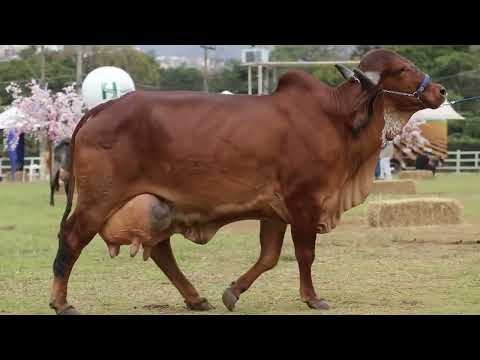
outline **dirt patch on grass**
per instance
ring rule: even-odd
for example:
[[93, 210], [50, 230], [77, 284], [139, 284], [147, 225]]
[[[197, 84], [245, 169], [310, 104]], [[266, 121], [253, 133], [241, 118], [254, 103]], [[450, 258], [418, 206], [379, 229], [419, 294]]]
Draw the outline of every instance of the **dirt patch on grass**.
[[[169, 305], [167, 304], [152, 304], [150, 305], [145, 305], [140, 307], [143, 309], [149, 310], [154, 311], [152, 310], [159, 311], [159, 310], [161, 311], [169, 309]], [[139, 307], [134, 306], [134, 309], [136, 309]]]
[[0, 226], [0, 231], [12, 231], [16, 229], [16, 226], [14, 225], [8, 225], [6, 226]]

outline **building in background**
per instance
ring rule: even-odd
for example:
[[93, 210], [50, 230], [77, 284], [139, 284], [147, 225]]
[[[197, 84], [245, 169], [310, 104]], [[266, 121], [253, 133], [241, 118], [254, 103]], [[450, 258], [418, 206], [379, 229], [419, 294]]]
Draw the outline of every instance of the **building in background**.
[[[166, 69], [171, 68], [177, 68], [182, 66], [195, 68], [200, 70], [204, 68], [204, 57], [172, 56], [157, 56], [156, 60], [161, 67]], [[213, 55], [207, 59], [207, 66], [210, 71], [218, 70], [225, 66], [225, 59], [219, 58]]]
[[[19, 53], [22, 51], [33, 45], [0, 45], [0, 61], [7, 61], [14, 60], [19, 58]], [[53, 51], [61, 51], [64, 49], [64, 45], [44, 45], [46, 50]], [[40, 46], [36, 44], [38, 53], [40, 50]]]

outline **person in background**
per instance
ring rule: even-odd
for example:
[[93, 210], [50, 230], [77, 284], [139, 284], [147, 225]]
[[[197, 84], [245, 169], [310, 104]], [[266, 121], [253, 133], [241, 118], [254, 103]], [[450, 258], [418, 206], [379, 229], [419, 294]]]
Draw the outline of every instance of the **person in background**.
[[393, 157], [394, 147], [393, 142], [388, 142], [385, 148], [381, 150], [380, 157], [380, 179], [385, 180], [390, 180], [392, 179], [391, 170], [391, 158]]
[[381, 173], [380, 163], [380, 160], [378, 160], [376, 164], [375, 173], [375, 178], [377, 181], [380, 177]]
[[8, 130], [7, 137], [7, 151], [11, 166], [11, 177], [12, 181], [16, 181], [17, 159], [17, 150], [18, 136], [15, 131], [16, 130]]

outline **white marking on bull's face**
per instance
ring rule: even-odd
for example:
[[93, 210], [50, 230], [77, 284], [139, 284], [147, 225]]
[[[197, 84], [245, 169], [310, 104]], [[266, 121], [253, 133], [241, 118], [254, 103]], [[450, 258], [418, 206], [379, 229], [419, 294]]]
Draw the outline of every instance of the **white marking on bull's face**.
[[380, 80], [380, 73], [378, 72], [368, 71], [364, 73], [375, 85], [379, 85], [378, 84]]

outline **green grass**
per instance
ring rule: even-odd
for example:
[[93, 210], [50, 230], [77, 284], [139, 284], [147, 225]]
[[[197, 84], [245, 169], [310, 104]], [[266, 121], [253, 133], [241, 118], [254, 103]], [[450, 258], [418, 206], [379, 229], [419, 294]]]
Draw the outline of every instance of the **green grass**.
[[[333, 309], [321, 314], [480, 314], [480, 243], [480, 204], [480, 175], [441, 175], [433, 179], [418, 182], [417, 189], [424, 196], [443, 196], [459, 199], [465, 206], [465, 223], [457, 226], [434, 226], [417, 228], [373, 229], [366, 224], [366, 204], [352, 210], [345, 215], [341, 225], [331, 233], [317, 238], [317, 255], [313, 270], [314, 281], [318, 294], [327, 299]], [[58, 244], [56, 236], [65, 201], [63, 193], [56, 197], [57, 207], [51, 208], [48, 204], [48, 187], [46, 183], [24, 184], [2, 184], [0, 190], [0, 314], [53, 314], [48, 305], [52, 275], [52, 265]], [[69, 286], [69, 301], [85, 314], [188, 314], [180, 295], [152, 261], [143, 262], [140, 255], [131, 260], [125, 247], [118, 258], [111, 260], [102, 239], [98, 237], [85, 249], [74, 269]], [[174, 237], [173, 248], [180, 266], [196, 287], [217, 308], [209, 314], [228, 314], [221, 301], [222, 291], [255, 262], [259, 251], [257, 222], [243, 222], [223, 228], [208, 245], [198, 246], [179, 236]], [[298, 286], [298, 272], [290, 237], [288, 234], [279, 265], [273, 270], [263, 275], [238, 302], [235, 314], [318, 314], [299, 301]], [[165, 305], [152, 311], [143, 306], [158, 304]]]

